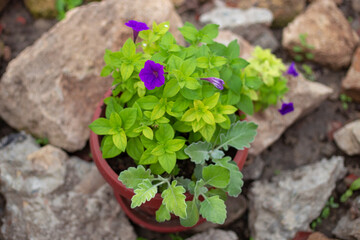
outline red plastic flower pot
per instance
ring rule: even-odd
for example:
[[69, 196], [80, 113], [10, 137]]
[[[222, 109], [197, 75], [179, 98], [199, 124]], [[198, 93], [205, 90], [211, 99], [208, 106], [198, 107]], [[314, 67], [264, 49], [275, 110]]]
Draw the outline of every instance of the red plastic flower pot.
[[[188, 230], [190, 228], [182, 226], [178, 218], [174, 216], [170, 221], [159, 223], [155, 220], [155, 211], [161, 206], [162, 202], [161, 194], [157, 193], [153, 199], [134, 209], [130, 208], [131, 199], [134, 194], [133, 189], [129, 189], [118, 180], [118, 176], [103, 157], [100, 148], [101, 138], [91, 131], [90, 136], [90, 147], [93, 159], [98, 169], [106, 181], [110, 184], [119, 203], [129, 218], [134, 222], [143, 227], [153, 231], [168, 233]], [[237, 164], [240, 170], [242, 169], [246, 160], [248, 153], [248, 149], [244, 149], [236, 153], [234, 160]], [[104, 117], [105, 104], [104, 106], [103, 99], [98, 105], [93, 116], [93, 121], [100, 117]], [[193, 196], [187, 192], [186, 194], [186, 200], [192, 200]], [[111, 96], [111, 89], [105, 94], [104, 98]], [[197, 225], [203, 223], [206, 219], [200, 218]]]

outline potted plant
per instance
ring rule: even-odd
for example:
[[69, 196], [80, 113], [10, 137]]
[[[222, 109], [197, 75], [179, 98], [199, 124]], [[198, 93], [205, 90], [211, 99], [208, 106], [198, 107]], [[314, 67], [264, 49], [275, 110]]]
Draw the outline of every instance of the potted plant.
[[[177, 44], [172, 34], [168, 32], [169, 23], [165, 22], [158, 25], [154, 22], [151, 30], [142, 22], [130, 21], [125, 24], [132, 28], [134, 33], [133, 39], [128, 39], [120, 50], [116, 52], [106, 51], [104, 58], [106, 65], [101, 72], [101, 76], [113, 75], [113, 87], [106, 93], [105, 98], [98, 106], [91, 124], [90, 148], [95, 162], [101, 173], [113, 188], [117, 199], [129, 217], [135, 222], [151, 230], [163, 232], [183, 231], [206, 220], [214, 223], [223, 224], [226, 218], [226, 207], [224, 202], [227, 196], [239, 196], [243, 184], [241, 170], [247, 155], [247, 149], [255, 138], [257, 125], [243, 120], [244, 116], [238, 113], [238, 109], [249, 113], [254, 107], [252, 101], [268, 95], [268, 91], [261, 91], [263, 83], [262, 76], [253, 73], [248, 77], [243, 69], [250, 63], [239, 57], [239, 46], [235, 40], [226, 46], [212, 40], [218, 35], [218, 25], [210, 24], [198, 31], [190, 22], [179, 29], [190, 46], [184, 47]], [[277, 86], [276, 98], [281, 98], [286, 91], [286, 85]], [[143, 40], [136, 45], [137, 37]]]

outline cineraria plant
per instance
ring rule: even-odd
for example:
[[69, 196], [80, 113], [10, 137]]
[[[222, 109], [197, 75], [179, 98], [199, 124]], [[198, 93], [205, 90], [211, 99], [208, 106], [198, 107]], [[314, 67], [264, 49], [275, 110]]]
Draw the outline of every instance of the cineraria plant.
[[[256, 134], [257, 125], [251, 122], [241, 121], [237, 111], [246, 108], [247, 98], [257, 95], [262, 96], [261, 89], [262, 81], [258, 72], [252, 70], [250, 74], [243, 74], [249, 63], [238, 56], [240, 51], [237, 41], [231, 42], [228, 47], [213, 40], [218, 35], [218, 26], [214, 24], [207, 25], [199, 31], [189, 22], [179, 29], [188, 44], [188, 48], [177, 44], [172, 34], [168, 32], [169, 23], [165, 22], [158, 25], [154, 22], [151, 30], [145, 24], [130, 20], [126, 25], [132, 28], [134, 33], [133, 39], [128, 39], [120, 50], [115, 52], [107, 50], [104, 57], [106, 65], [101, 72], [101, 76], [111, 75], [113, 79], [113, 95], [103, 100], [106, 105], [105, 116], [94, 121], [90, 126], [92, 131], [103, 136], [101, 144], [103, 158], [113, 158], [123, 153], [128, 154], [135, 162], [137, 167], [131, 167], [121, 172], [118, 179], [127, 187], [134, 189], [131, 206], [133, 209], [152, 199], [159, 192], [164, 200], [156, 213], [156, 219], [160, 222], [170, 219], [171, 213], [179, 217], [183, 226], [192, 226], [197, 223], [200, 215], [210, 221], [221, 225], [226, 219], [226, 208], [224, 202], [227, 195], [237, 197], [241, 192], [243, 183], [242, 175], [237, 166], [226, 154], [230, 147], [239, 150], [249, 147]], [[196, 166], [190, 180], [179, 175], [179, 161], [190, 161]], [[186, 201], [185, 191], [195, 195], [191, 201]], [[136, 44], [137, 37], [143, 40]], [[273, 77], [270, 68], [268, 76]], [[278, 79], [268, 80], [276, 83]]]

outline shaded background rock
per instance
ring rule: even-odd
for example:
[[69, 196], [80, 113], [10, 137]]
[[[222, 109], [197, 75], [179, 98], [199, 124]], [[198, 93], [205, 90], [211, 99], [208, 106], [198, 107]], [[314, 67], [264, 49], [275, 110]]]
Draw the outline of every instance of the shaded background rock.
[[[91, 182], [90, 178], [94, 177], [93, 169], [97, 170], [93, 163], [89, 163], [75, 157], [69, 159], [63, 151], [50, 145], [40, 148], [32, 137], [22, 134], [16, 134], [2, 139], [0, 151], [0, 167], [1, 191], [4, 195], [7, 202], [1, 232], [5, 239], [106, 239], [113, 239], [136, 240], [136, 235], [113, 195], [112, 190], [107, 184], [99, 184], [96, 189], [87, 190], [85, 194], [74, 189], [86, 188], [84, 182]], [[56, 182], [57, 178], [63, 180]], [[80, 181], [82, 188], [78, 187]]]
[[353, 56], [351, 66], [347, 73], [346, 77], [342, 80], [342, 87], [346, 94], [351, 97], [354, 101], [360, 102], [360, 48], [357, 48]]
[[323, 65], [329, 66], [334, 69], [337, 69], [349, 66], [353, 52], [358, 44], [359, 38], [355, 31], [353, 31], [349, 23], [333, 1], [329, 0], [318, 0], [310, 5], [304, 13], [300, 15], [283, 30], [282, 46], [293, 54], [293, 46], [301, 46], [299, 35], [302, 34], [307, 34], [307, 43], [315, 47], [312, 49], [307, 49], [306, 52], [312, 53], [314, 57], [313, 61]]
[[235, 6], [239, 8], [245, 9], [254, 6], [269, 9], [273, 14], [274, 19], [273, 20], [272, 25], [276, 27], [284, 27], [295, 18], [298, 14], [302, 12], [305, 7], [306, 0], [251, 0], [247, 1], [239, 0], [226, 0], [230, 5]]
[[338, 237], [345, 240], [350, 240], [355, 239], [360, 240], [360, 196], [359, 196], [353, 200], [352, 206], [351, 208], [346, 215], [341, 218], [336, 227], [333, 231], [333, 235], [334, 234]]
[[[139, 0], [135, 1], [128, 0], [124, 1], [109, 0], [90, 4], [74, 9], [68, 13], [66, 19], [60, 22], [44, 35], [33, 45], [25, 50], [15, 59], [9, 63], [7, 70], [0, 81], [0, 115], [8, 124], [17, 129], [23, 129], [39, 137], [47, 137], [52, 144], [70, 151], [80, 150], [84, 146], [89, 134], [88, 125], [91, 121], [91, 117], [96, 105], [111, 84], [111, 78], [104, 79], [99, 76], [101, 69], [104, 64], [103, 57], [105, 49], [117, 50], [127, 38], [132, 36], [131, 30], [123, 25], [128, 19], [135, 19], [149, 23], [153, 21], [160, 22], [170, 19], [172, 32], [183, 23], [174, 10], [170, 0], [143, 1]], [[153, 14], [145, 14], [149, 12]]]
[[26, 6], [32, 15], [37, 18], [55, 18], [57, 15], [56, 4], [56, 0], [24, 0], [24, 2]]
[[251, 189], [249, 197], [250, 201], [249, 225], [252, 232], [251, 236], [258, 240], [267, 239], [287, 240], [295, 236], [297, 231], [307, 231], [312, 220], [318, 217], [332, 192], [335, 187], [336, 181], [344, 176], [346, 172], [343, 157], [333, 157], [329, 160], [324, 159], [317, 163], [302, 167], [293, 171], [285, 172], [273, 178], [271, 182], [265, 181], [255, 181]]
[[356, 120], [356, 121], [349, 123], [334, 133], [334, 139], [338, 147], [347, 154], [351, 156], [360, 154], [360, 120]]
[[249, 26], [255, 24], [261, 24], [270, 25], [273, 19], [272, 13], [268, 9], [262, 8], [252, 7], [248, 9], [244, 10], [235, 8], [230, 8], [226, 6], [220, 1], [216, 1], [217, 5], [215, 8], [210, 11], [205, 13], [200, 16], [200, 22], [205, 23], [213, 23], [218, 24], [220, 29], [227, 28], [232, 28], [242, 26]]

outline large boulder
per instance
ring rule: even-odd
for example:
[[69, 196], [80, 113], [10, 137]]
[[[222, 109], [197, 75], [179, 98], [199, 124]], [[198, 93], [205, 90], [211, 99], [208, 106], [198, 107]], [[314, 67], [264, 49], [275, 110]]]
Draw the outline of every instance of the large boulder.
[[334, 69], [346, 67], [350, 64], [353, 52], [355, 49], [359, 41], [359, 37], [352, 28], [340, 9], [339, 10], [333, 0], [318, 0], [310, 5], [304, 13], [300, 15], [283, 30], [283, 35], [282, 44], [291, 54], [295, 54], [292, 49], [296, 46], [302, 46], [299, 36], [301, 34], [307, 34], [307, 43], [313, 46], [313, 49], [303, 49], [304, 52], [311, 53], [314, 55], [313, 61], [318, 62], [320, 64], [329, 66]]
[[[318, 107], [326, 98], [330, 96], [333, 91], [332, 89], [322, 84], [308, 81], [301, 74], [297, 77], [287, 76], [289, 90], [284, 100], [294, 102], [295, 111], [284, 116], [278, 113], [277, 107], [272, 106], [261, 112], [257, 112], [252, 116], [248, 116], [248, 121], [253, 121], [258, 124], [258, 132], [256, 137], [249, 150], [250, 155], [258, 155], [278, 139], [286, 129], [298, 119], [309, 113]], [[235, 39], [237, 39], [240, 46], [240, 56], [245, 59], [251, 58], [253, 47], [245, 40], [241, 37], [228, 31], [220, 31], [219, 35], [215, 40], [224, 44], [228, 44]]]
[[[86, 162], [76, 157], [68, 158], [67, 154], [60, 149], [50, 145], [40, 148], [31, 136], [19, 133], [7, 136], [0, 141], [0, 179], [1, 183], [0, 190], [6, 200], [5, 216], [2, 220], [1, 233], [5, 239], [36, 239], [40, 240], [53, 239], [106, 239], [135, 240], [136, 236], [133, 229], [112, 193], [112, 189], [103, 180], [93, 163]], [[93, 179], [98, 182], [94, 184]]]
[[351, 97], [354, 101], [360, 102], [360, 48], [358, 48], [355, 52], [353, 57], [351, 66], [347, 73], [346, 77], [342, 80], [342, 87], [346, 94]]
[[261, 240], [266, 240], [270, 239], [283, 240], [292, 239], [298, 231], [308, 231], [310, 223], [319, 216], [322, 210], [336, 185], [336, 181], [342, 178], [345, 174], [346, 170], [343, 157], [333, 157], [329, 160], [324, 159], [319, 162], [302, 167], [293, 171], [284, 172], [273, 178], [271, 182], [267, 181], [255, 181], [251, 189], [249, 197], [250, 201], [249, 225], [251, 229], [251, 235], [254, 239]]
[[[83, 148], [89, 135], [88, 127], [95, 107], [111, 84], [111, 78], [104, 79], [99, 76], [102, 68], [104, 66], [103, 57], [105, 49], [118, 50], [127, 39], [132, 36], [132, 30], [123, 25], [127, 20], [134, 19], [151, 24], [153, 21], [160, 22], [169, 20], [172, 32], [182, 25], [181, 19], [176, 13], [170, 0], [156, 0], [152, 1], [132, 0], [109, 0], [100, 2], [88, 4], [68, 12], [66, 19], [58, 23], [31, 46], [27, 48], [9, 63], [7, 70], [0, 81], [0, 116], [13, 128], [25, 130], [39, 137], [47, 137], [51, 144], [65, 149], [69, 151], [75, 151]], [[178, 39], [180, 34], [175, 34]]]

